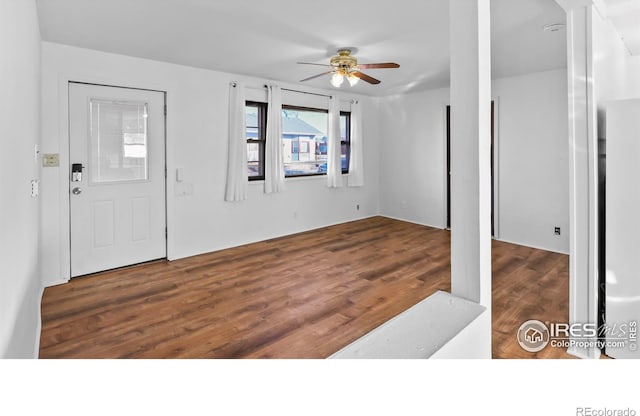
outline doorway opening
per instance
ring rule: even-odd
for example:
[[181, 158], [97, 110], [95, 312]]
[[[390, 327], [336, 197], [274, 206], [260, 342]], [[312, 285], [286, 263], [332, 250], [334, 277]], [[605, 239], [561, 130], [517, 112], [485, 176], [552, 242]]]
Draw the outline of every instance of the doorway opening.
[[[447, 104], [446, 109], [446, 228], [451, 230], [451, 106]], [[491, 147], [490, 152], [491, 192], [491, 236], [496, 237], [495, 208], [495, 199], [496, 195], [495, 190], [495, 110], [495, 101], [491, 100]]]

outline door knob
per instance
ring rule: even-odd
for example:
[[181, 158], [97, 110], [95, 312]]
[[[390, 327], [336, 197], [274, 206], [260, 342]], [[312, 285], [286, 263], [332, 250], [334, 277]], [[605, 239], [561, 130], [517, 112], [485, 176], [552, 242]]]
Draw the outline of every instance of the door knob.
[[81, 188], [77, 187], [76, 187], [72, 189], [72, 194], [77, 195], [81, 194], [82, 192]]

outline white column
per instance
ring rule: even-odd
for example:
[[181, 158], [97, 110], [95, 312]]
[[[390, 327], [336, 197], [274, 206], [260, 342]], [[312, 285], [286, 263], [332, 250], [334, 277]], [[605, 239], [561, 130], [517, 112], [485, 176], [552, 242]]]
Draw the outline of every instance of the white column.
[[[569, 108], [570, 242], [570, 300], [569, 317], [570, 323], [598, 323], [598, 226], [597, 209], [598, 205], [597, 136], [597, 118], [593, 84], [593, 45], [592, 18], [600, 2], [592, 0], [556, 0], [567, 12], [567, 60]], [[596, 348], [569, 348], [568, 353], [585, 358], [598, 358], [601, 352]]]
[[481, 304], [490, 309], [491, 305], [491, 189], [490, 169], [491, 75], [490, 0], [450, 0], [451, 108], [451, 165], [452, 173], [451, 214], [452, 218], [451, 247], [451, 274], [452, 294]]

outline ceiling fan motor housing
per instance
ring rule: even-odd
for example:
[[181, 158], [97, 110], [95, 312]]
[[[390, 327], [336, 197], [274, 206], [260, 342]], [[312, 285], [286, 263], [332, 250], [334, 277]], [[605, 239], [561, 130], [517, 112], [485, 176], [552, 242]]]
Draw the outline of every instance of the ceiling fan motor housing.
[[313, 65], [317, 65], [331, 68], [331, 70], [301, 80], [301, 82], [308, 81], [326, 75], [332, 75], [332, 83], [337, 87], [342, 83], [343, 77], [347, 77], [351, 86], [355, 85], [359, 78], [370, 84], [379, 84], [381, 81], [361, 72], [361, 69], [399, 68], [398, 64], [392, 62], [382, 63], [375, 63], [359, 65], [357, 59], [350, 54], [354, 51], [350, 48], [343, 48], [338, 50], [336, 56], [331, 57], [330, 61], [330, 65], [316, 63], [298, 62], [300, 64]]
[[349, 70], [357, 66], [357, 59], [349, 54], [352, 52], [348, 49], [343, 49], [338, 51], [338, 55], [331, 58], [330, 63], [333, 66], [345, 70], [345, 72], [349, 72]]

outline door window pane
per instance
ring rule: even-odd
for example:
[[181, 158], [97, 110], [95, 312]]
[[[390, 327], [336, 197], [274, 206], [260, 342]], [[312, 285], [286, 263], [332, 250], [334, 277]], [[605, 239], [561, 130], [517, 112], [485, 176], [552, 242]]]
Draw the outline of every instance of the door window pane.
[[96, 99], [90, 99], [90, 177], [92, 183], [110, 183], [134, 181], [144, 181], [148, 179], [148, 144], [147, 129], [148, 107], [147, 103], [141, 102], [127, 102]]

